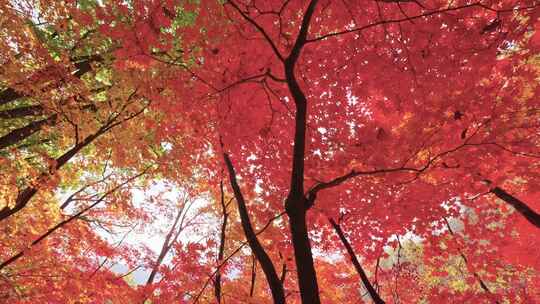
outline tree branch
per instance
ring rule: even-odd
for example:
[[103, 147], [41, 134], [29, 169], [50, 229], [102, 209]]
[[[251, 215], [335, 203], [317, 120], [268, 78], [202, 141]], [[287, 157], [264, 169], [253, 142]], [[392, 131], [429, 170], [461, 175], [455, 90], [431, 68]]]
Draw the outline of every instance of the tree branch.
[[254, 255], [260, 263], [271, 291], [274, 303], [279, 304], [285, 303], [285, 297], [283, 287], [270, 258], [260, 243], [253, 229], [249, 216], [246, 204], [243, 195], [237, 182], [236, 174], [232, 163], [227, 153], [223, 153], [223, 155], [228, 172], [230, 181], [238, 207], [241, 220], [241, 224], [248, 243]]
[[57, 115], [55, 114], [47, 118], [38, 121], [34, 121], [23, 127], [13, 130], [4, 136], [0, 137], [0, 150], [7, 148], [20, 142], [29, 137], [40, 130], [44, 126], [48, 125], [52, 125], [57, 119]]
[[363, 284], [366, 288], [370, 296], [374, 303], [379, 304], [385, 304], [385, 303], [370, 282], [365, 272], [360, 264], [352, 247], [343, 232], [339, 224], [335, 222], [332, 218], [328, 217], [329, 222], [330, 222], [346, 249], [350, 259], [354, 266]]
[[[105, 198], [132, 181], [145, 174], [148, 170], [148, 168], [139, 173], [133, 176], [128, 179], [122, 183], [116, 186], [105, 193], [96, 201], [90, 205], [84, 208], [75, 214], [57, 224], [31, 243], [29, 247], [35, 246], [57, 230], [63, 227], [67, 224], [74, 220], [79, 218], [88, 211], [93, 208], [104, 200]], [[0, 270], [14, 262], [23, 256], [25, 251], [21, 251], [16, 254], [10, 258], [0, 264]]]
[[[193, 302], [194, 304], [198, 303], [199, 300], [210, 281], [212, 281], [213, 276], [217, 274], [218, 271], [233, 257], [243, 248], [248, 244], [247, 240], [239, 246], [230, 254], [217, 266], [215, 271], [209, 275], [209, 277], [201, 289], [198, 293]], [[256, 231], [256, 235], [258, 235], [265, 231], [270, 225], [275, 220], [281, 217], [286, 213], [282, 212], [268, 221], [257, 233]]]
[[271, 47], [276, 56], [278, 57], [280, 61], [284, 61], [284, 59], [279, 50], [273, 41], [265, 30], [254, 20], [242, 11], [235, 2], [230, 0], [225, 3], [229, 3], [244, 19], [255, 27], [263, 36], [267, 42]]
[[39, 105], [34, 105], [30, 106], [26, 106], [9, 109], [0, 111], [0, 119], [12, 119], [25, 117], [30, 116], [38, 116], [43, 114], [43, 107]]
[[[44, 179], [48, 178], [61, 168], [80, 151], [91, 143], [96, 139], [113, 128], [143, 113], [145, 107], [142, 109], [122, 119], [118, 119], [119, 117], [125, 109], [124, 107], [119, 113], [110, 117], [108, 121], [95, 132], [89, 135], [80, 142], [76, 143], [72, 148], [57, 158], [54, 165], [49, 172], [43, 173], [40, 177], [40, 179]], [[38, 191], [38, 187], [33, 185], [27, 187], [18, 194], [15, 200], [15, 205], [11, 208], [8, 206], [3, 207], [0, 211], [0, 222], [6, 219], [24, 208], [30, 200]], [[136, 89], [128, 98], [128, 101], [135, 96]]]
[[[491, 291], [476, 271], [473, 271], [473, 275], [477, 280], [480, 286], [484, 291], [485, 292], [491, 296], [493, 295]], [[448, 221], [446, 217], [442, 217], [445, 222], [450, 234], [453, 238], [455, 238], [455, 234]], [[468, 264], [468, 260], [467, 258], [460, 247], [457, 247], [458, 252], [460, 256], [465, 263], [466, 264]], [[496, 304], [499, 304], [499, 301], [495, 301]]]
[[[366, 25], [357, 28], [341, 31], [326, 34], [312, 39], [308, 39], [306, 43], [314, 42], [341, 35], [357, 32], [381, 25], [389, 24], [394, 23], [399, 23], [407, 21], [411, 21], [438, 14], [470, 8], [477, 7], [497, 12], [505, 12], [510, 10], [496, 10], [485, 5], [480, 2], [472, 3], [456, 7], [451, 7], [443, 9], [428, 12], [418, 15], [403, 18], [383, 20], [379, 21]], [[534, 7], [529, 7], [526, 9], [533, 8]], [[395, 0], [391, 1], [394, 2], [398, 2]]]

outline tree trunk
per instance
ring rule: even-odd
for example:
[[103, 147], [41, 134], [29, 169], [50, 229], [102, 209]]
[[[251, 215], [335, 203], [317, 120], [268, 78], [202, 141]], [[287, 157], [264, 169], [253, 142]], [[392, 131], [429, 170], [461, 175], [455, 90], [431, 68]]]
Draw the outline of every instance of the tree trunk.
[[306, 145], [307, 105], [307, 99], [298, 82], [295, 75], [295, 66], [297, 61], [306, 42], [311, 20], [313, 16], [318, 0], [311, 0], [304, 14], [298, 35], [289, 55], [283, 62], [284, 66], [286, 82], [296, 107], [295, 120], [295, 128], [290, 190], [285, 203], [285, 208], [289, 217], [289, 223], [294, 251], [297, 270], [298, 281], [302, 302], [304, 304], [320, 304], [320, 299], [317, 278], [311, 249], [306, 220], [306, 214], [309, 207], [304, 192], [304, 161]]
[[302, 210], [295, 210], [291, 212], [289, 210], [287, 213], [289, 217], [289, 222], [294, 250], [298, 282], [301, 294], [301, 299], [303, 304], [320, 303], [319, 292], [316, 274], [309, 237], [306, 221], [306, 209]]
[[178, 228], [177, 226], [183, 211], [183, 208], [180, 208], [171, 227], [166, 236], [161, 249], [160, 253], [158, 257], [153, 265], [152, 270], [146, 282], [146, 286], [153, 284], [155, 277], [158, 273], [159, 267], [170, 250], [174, 242], [173, 236], [176, 230], [182, 227]]
[[236, 179], [236, 174], [231, 161], [228, 155], [224, 152], [223, 156], [229, 173], [230, 182], [236, 199], [241, 220], [241, 224], [248, 243], [254, 255], [260, 264], [270, 288], [274, 303], [279, 304], [286, 303], [284, 291], [283, 287], [272, 262], [265, 250], [260, 243], [252, 226], [245, 201]]
[[[223, 180], [220, 184], [221, 200], [221, 204], [223, 217], [220, 235], [220, 241], [218, 253], [218, 262], [220, 266], [224, 257], [224, 253], [226, 237], [226, 229], [228, 221], [227, 205], [225, 203], [224, 191]], [[219, 304], [222, 302], [221, 297], [222, 292], [221, 289], [221, 272], [219, 268], [218, 268], [216, 273], [214, 293], [215, 293], [216, 301]]]

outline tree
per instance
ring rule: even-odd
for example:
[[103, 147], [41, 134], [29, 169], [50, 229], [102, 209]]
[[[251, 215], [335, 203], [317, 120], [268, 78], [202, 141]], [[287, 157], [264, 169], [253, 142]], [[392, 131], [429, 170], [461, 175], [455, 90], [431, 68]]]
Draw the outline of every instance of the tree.
[[[115, 79], [107, 76], [111, 68], [104, 64], [110, 47], [106, 41], [94, 37], [92, 23], [82, 23], [80, 19], [75, 21], [65, 16], [58, 19], [50, 18], [45, 11], [40, 25], [32, 18], [33, 10], [39, 12], [40, 8], [37, 3], [35, 7], [14, 6], [6, 2], [2, 8], [10, 18], [6, 23], [6, 32], [2, 38], [2, 46], [5, 51], [3, 82], [7, 86], [2, 91], [2, 105], [9, 108], [2, 111], [5, 115], [2, 124], [6, 126], [0, 141], [0, 150], [5, 161], [3, 171], [20, 170], [20, 165], [29, 169], [17, 178], [25, 181], [5, 189], [17, 195], [3, 198], [7, 203], [0, 211], [0, 222], [23, 209], [41, 188], [46, 188], [56, 173], [85, 148], [120, 125], [140, 115], [148, 106], [148, 101], [128, 84], [129, 80], [121, 75]], [[74, 10], [74, 7], [59, 4], [48, 8], [52, 11]], [[21, 154], [20, 159], [27, 155], [30, 161], [21, 161], [9, 154]], [[121, 80], [126, 85], [120, 90], [111, 87]], [[22, 25], [26, 31], [15, 31]], [[51, 128], [43, 133], [46, 127]], [[41, 19], [40, 15], [33, 18]]]
[[[159, 113], [149, 111], [150, 100], [147, 96], [159, 88], [148, 88], [148, 74], [115, 71], [113, 64], [115, 44], [98, 31], [99, 2], [88, 1], [84, 3], [31, 1], [0, 3], [2, 15], [2, 30], [0, 35], [2, 68], [0, 82], [0, 194], [0, 229], [1, 301], [26, 303], [31, 301], [67, 303], [71, 301], [86, 301], [130, 303], [140, 300], [143, 293], [129, 286], [125, 279], [142, 264], [145, 247], [126, 244], [125, 238], [151, 218], [133, 200], [133, 191], [149, 187], [154, 177], [179, 174], [180, 170], [157, 170], [161, 166], [167, 166], [166, 153], [155, 134]], [[115, 269], [119, 264], [129, 269], [122, 274]], [[157, 208], [166, 201], [157, 201], [150, 206]], [[179, 142], [181, 137], [170, 136], [169, 140]], [[129, 176], [140, 176], [135, 183]], [[114, 18], [127, 18], [125, 14]]]
[[[216, 108], [212, 123], [224, 144], [225, 160], [229, 167], [234, 163], [244, 182], [244, 188], [262, 187], [261, 195], [266, 207], [287, 212], [301, 295], [303, 303], [316, 303], [320, 301], [308, 230], [326, 230], [314, 214], [308, 229], [308, 210], [316, 206], [316, 213], [334, 215], [342, 208], [357, 217], [353, 229], [365, 247], [374, 244], [377, 254], [391, 236], [410, 230], [420, 236], [431, 236], [444, 216], [456, 216], [462, 200], [456, 203], [455, 197], [467, 198], [472, 194], [487, 192], [497, 193], [490, 181], [497, 177], [499, 187], [508, 187], [520, 180], [520, 194], [534, 190], [535, 176], [528, 170], [537, 157], [536, 118], [535, 103], [536, 87], [530, 83], [535, 68], [522, 60], [533, 60], [536, 47], [531, 42], [529, 30], [536, 20], [536, 3], [520, 2], [483, 3], [479, 2], [428, 3], [408, 2], [336, 3], [311, 1], [307, 3], [288, 2], [278, 3], [228, 1], [222, 7], [228, 22], [216, 28], [209, 19], [205, 40], [207, 44], [199, 70], [192, 69], [198, 86], [206, 87]], [[231, 173], [231, 182], [238, 201], [241, 190]], [[279, 289], [274, 275], [267, 276], [270, 289]], [[262, 253], [258, 262], [275, 272]], [[215, 8], [208, 16], [218, 15], [221, 8]], [[514, 206], [515, 201], [506, 196], [504, 201]], [[262, 213], [254, 213], [251, 218], [265, 218]], [[274, 301], [281, 302], [281, 297], [274, 292]], [[254, 252], [261, 251], [258, 245], [252, 244]], [[382, 242], [373, 242], [373, 237], [382, 238]]]
[[[190, 183], [190, 197], [205, 197], [196, 222], [181, 238], [183, 211], [162, 197], [150, 199], [141, 206], [131, 203], [96, 220], [115, 220], [126, 211], [132, 221], [151, 225], [150, 217], [167, 219], [161, 251], [153, 254], [116, 249], [95, 253], [102, 258], [121, 256], [134, 268], [139, 260], [150, 270], [145, 286], [125, 288], [129, 301], [159, 303], [271, 302], [276, 303], [374, 303], [529, 302], [539, 300], [540, 258], [533, 247], [539, 240], [538, 170], [539, 146], [538, 62], [540, 11], [537, 1], [378, 1], [211, 1], [189, 2], [139, 0], [94, 2], [90, 6], [62, 4], [52, 8], [60, 18], [49, 17], [59, 24], [86, 24], [93, 39], [87, 48], [107, 51], [74, 56], [80, 48], [64, 48], [52, 75], [39, 64], [22, 62], [9, 40], [24, 42], [24, 34], [6, 30], [4, 48], [11, 50], [13, 66], [6, 74], [1, 98], [18, 105], [1, 108], [0, 117], [20, 122], [5, 132], [5, 148], [17, 145], [18, 154], [5, 162], [10, 169], [1, 183], [5, 189], [17, 189], [15, 169], [32, 146], [43, 146], [42, 126], [53, 126], [64, 145], [72, 129], [79, 130], [70, 115], [63, 115], [68, 103], [57, 97], [53, 86], [71, 87], [74, 82], [83, 87], [103, 80], [94, 67], [103, 67], [111, 85], [104, 100], [87, 93], [84, 101], [71, 115], [88, 122], [90, 137], [109, 121], [92, 124], [95, 113], [107, 113], [122, 123], [79, 149], [69, 172], [98, 176], [96, 168], [82, 169], [84, 162], [106, 163], [103, 151], [112, 151], [111, 172], [136, 171], [148, 165], [151, 169], [140, 188], [148, 189], [150, 181], [168, 181], [176, 187]], [[39, 204], [4, 204], [11, 212], [0, 225], [17, 227], [39, 213], [39, 227], [50, 227], [52, 217], [38, 208], [58, 210], [52, 191], [44, 191]], [[85, 235], [63, 228], [65, 238], [79, 236], [94, 240], [88, 248], [103, 241], [92, 225], [84, 225]], [[37, 253], [30, 252], [0, 271], [9, 274], [38, 260]], [[124, 285], [114, 283], [100, 292], [100, 285], [89, 285], [88, 290], [102, 295]], [[70, 259], [72, 252], [44, 253], [52, 261]], [[42, 96], [55, 101], [61, 111], [51, 111], [47, 102], [31, 102]], [[55, 174], [25, 161], [25, 168], [51, 177]], [[27, 47], [24, 53], [54, 59], [54, 51], [36, 52]], [[142, 104], [119, 111], [132, 94]], [[111, 276], [107, 263], [100, 261], [96, 275]], [[10, 256], [18, 255], [20, 244], [5, 242]], [[37, 283], [8, 280], [20, 290]], [[65, 174], [59, 184], [80, 181]], [[79, 283], [90, 267], [80, 267]], [[55, 31], [49, 31], [47, 41], [56, 41]], [[18, 79], [37, 84], [25, 88]], [[73, 77], [62, 77], [78, 65]], [[14, 19], [12, 29], [23, 21]]]

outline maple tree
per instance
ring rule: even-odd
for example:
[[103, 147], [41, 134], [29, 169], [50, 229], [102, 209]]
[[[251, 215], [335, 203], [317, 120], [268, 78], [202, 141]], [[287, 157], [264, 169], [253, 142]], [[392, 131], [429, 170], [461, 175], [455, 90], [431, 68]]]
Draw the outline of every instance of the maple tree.
[[[141, 222], [149, 220], [148, 211], [135, 206], [132, 190], [150, 188], [151, 176], [156, 176], [164, 154], [163, 147], [153, 141], [153, 131], [146, 128], [159, 120], [159, 114], [149, 111], [151, 89], [144, 88], [147, 75], [113, 72], [114, 44], [97, 30], [99, 26], [97, 2], [90, 1], [80, 4], [69, 2], [30, 1], [26, 2], [2, 2], [0, 9], [2, 13], [2, 76], [1, 80], [2, 114], [0, 148], [0, 175], [2, 236], [0, 250], [2, 274], [0, 297], [2, 301], [39, 302], [112, 301], [120, 303], [131, 303], [140, 299], [141, 294], [130, 288], [122, 276], [109, 269], [119, 263], [133, 269], [139, 268], [146, 249], [128, 245], [123, 241]], [[177, 174], [181, 170], [173, 170], [169, 174]]]
[[[540, 243], [538, 96], [540, 33], [540, 3], [532, 0], [477, 1], [399, 0], [347, 1], [314, 0], [306, 1], [65, 1], [52, 5], [36, 0], [26, 5], [15, 1], [2, 4], [2, 71], [0, 99], [1, 237], [0, 298], [18, 302], [42, 301], [84, 303], [353, 303], [358, 302], [391, 303], [534, 303], [540, 299], [540, 256], [535, 247]], [[157, 224], [163, 239], [158, 252], [106, 239], [126, 227]], [[143, 283], [128, 284], [128, 275], [140, 267], [149, 271]], [[122, 275], [113, 273], [114, 262], [133, 269]], [[135, 193], [145, 192], [144, 203], [136, 203]], [[181, 195], [174, 199], [166, 196], [167, 191]]]

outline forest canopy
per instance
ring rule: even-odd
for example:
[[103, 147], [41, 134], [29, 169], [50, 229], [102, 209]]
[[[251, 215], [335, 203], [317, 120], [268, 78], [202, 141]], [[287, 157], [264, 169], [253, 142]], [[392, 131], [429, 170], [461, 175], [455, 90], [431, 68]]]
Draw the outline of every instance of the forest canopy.
[[540, 2], [536, 0], [283, 0], [5, 0], [0, 3], [0, 303], [101, 303], [106, 304], [203, 303], [540, 303]]

